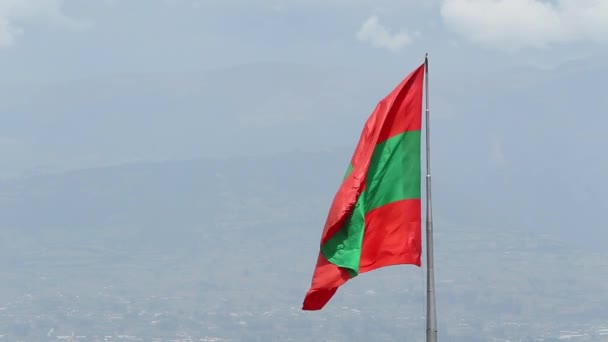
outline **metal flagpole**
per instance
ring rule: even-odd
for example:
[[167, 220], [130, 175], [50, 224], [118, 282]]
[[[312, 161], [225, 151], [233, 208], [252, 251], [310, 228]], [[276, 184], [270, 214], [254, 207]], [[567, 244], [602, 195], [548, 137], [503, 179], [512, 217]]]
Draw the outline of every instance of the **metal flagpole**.
[[427, 305], [426, 316], [426, 342], [437, 342], [437, 337], [436, 310], [435, 299], [434, 267], [433, 248], [433, 225], [432, 214], [431, 191], [430, 145], [430, 121], [429, 116], [430, 112], [429, 105], [428, 59], [428, 52], [425, 56], [425, 86], [426, 108], [425, 112], [426, 116], [426, 240], [427, 244], [426, 248], [427, 256], [427, 296], [426, 301]]

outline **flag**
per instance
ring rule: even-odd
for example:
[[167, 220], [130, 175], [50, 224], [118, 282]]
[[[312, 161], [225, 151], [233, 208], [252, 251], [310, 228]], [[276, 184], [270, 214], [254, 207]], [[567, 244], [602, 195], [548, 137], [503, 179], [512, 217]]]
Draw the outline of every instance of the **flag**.
[[319, 310], [323, 308], [341, 285], [360, 274], [383, 267], [401, 264], [421, 265], [421, 163], [420, 156], [424, 63], [405, 78], [396, 88], [380, 101], [365, 124], [345, 176], [332, 202], [321, 237], [319, 253], [310, 288], [305, 296], [302, 310]]

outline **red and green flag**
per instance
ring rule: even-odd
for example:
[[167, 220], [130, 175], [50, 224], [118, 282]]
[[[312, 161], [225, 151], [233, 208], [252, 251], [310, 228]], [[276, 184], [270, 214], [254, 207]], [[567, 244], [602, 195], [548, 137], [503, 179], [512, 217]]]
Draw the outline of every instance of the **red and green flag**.
[[320, 243], [320, 249], [310, 288], [303, 302], [303, 310], [321, 310], [340, 286], [357, 275], [383, 267], [401, 264], [421, 265], [421, 133], [424, 63], [407, 76], [394, 90], [381, 100], [366, 122], [346, 174], [335, 196], [327, 217]]

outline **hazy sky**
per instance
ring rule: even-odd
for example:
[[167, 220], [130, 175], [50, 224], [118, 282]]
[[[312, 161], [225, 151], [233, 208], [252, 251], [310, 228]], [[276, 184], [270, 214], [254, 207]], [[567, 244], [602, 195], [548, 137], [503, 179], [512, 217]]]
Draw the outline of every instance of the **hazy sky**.
[[360, 67], [379, 64], [385, 67], [412, 67], [421, 60], [425, 51], [430, 51], [433, 64], [452, 68], [505, 69], [511, 65], [550, 68], [565, 62], [591, 58], [596, 61], [607, 60], [608, 28], [608, 2], [601, 0], [354, 0], [138, 0], [1, 0], [0, 5], [0, 71], [4, 82], [29, 80], [48, 81], [85, 77], [107, 73], [189, 70], [204, 70], [259, 61], [284, 61], [323, 65], [346, 65]]
[[[360, 127], [381, 96], [423, 60], [425, 51], [430, 53], [432, 101], [439, 162], [454, 164], [455, 149], [467, 150], [473, 163], [481, 158], [497, 165], [507, 165], [537, 146], [543, 152], [528, 160], [552, 162], [570, 157], [569, 165], [587, 162], [581, 155], [565, 152], [578, 149], [591, 158], [602, 141], [606, 101], [603, 93], [608, 63], [608, 0], [296, 0], [292, 1], [206, 0], [0, 0], [0, 164], [0, 177], [139, 161], [181, 159], [257, 151], [275, 153], [277, 148], [314, 150], [324, 146], [351, 146], [359, 135]], [[572, 130], [579, 123], [571, 113], [584, 110], [587, 126]], [[565, 129], [576, 141], [563, 139]], [[513, 130], [519, 130], [517, 141], [511, 138]]]

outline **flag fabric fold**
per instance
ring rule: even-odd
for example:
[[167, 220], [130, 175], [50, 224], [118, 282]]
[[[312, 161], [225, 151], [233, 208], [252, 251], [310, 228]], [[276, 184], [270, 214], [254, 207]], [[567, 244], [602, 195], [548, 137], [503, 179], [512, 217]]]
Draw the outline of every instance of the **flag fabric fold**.
[[420, 153], [424, 67], [423, 63], [408, 75], [399, 85], [379, 102], [365, 124], [346, 174], [331, 204], [321, 238], [319, 253], [310, 288], [304, 298], [302, 310], [320, 310], [326, 305], [341, 285], [360, 274], [383, 267], [402, 264], [421, 265], [421, 178]]

